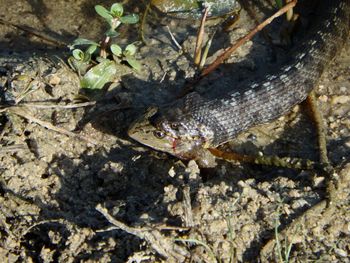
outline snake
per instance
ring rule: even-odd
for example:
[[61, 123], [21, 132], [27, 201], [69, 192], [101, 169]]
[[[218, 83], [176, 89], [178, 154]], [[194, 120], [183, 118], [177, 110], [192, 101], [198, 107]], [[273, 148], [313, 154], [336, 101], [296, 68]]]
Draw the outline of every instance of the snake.
[[250, 83], [243, 87], [237, 88], [233, 87], [230, 91], [217, 97], [209, 99], [194, 91], [166, 106], [159, 107], [155, 106], [150, 107], [138, 118], [132, 123], [128, 131], [129, 136], [140, 143], [159, 151], [165, 152], [183, 160], [196, 160], [203, 167], [214, 167], [214, 158], [207, 149], [217, 147], [235, 138], [241, 133], [254, 126], [270, 122], [290, 112], [293, 107], [305, 100], [316, 85], [322, 74], [347, 40], [350, 26], [350, 0], [320, 0], [318, 3], [319, 7], [315, 10], [317, 17], [311, 24], [304, 38], [291, 51], [287, 62], [272, 73], [262, 77], [260, 81]]

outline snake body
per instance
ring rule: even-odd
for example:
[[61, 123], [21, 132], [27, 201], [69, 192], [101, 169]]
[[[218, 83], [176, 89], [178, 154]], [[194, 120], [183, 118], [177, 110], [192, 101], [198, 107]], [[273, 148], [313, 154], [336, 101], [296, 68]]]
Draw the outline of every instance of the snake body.
[[297, 104], [305, 100], [316, 84], [324, 70], [347, 39], [350, 25], [350, 0], [320, 0], [321, 4], [318, 13], [318, 21], [311, 28], [306, 37], [291, 54], [289, 62], [272, 75], [268, 75], [260, 82], [253, 83], [238, 91], [233, 88], [232, 91], [220, 97], [209, 100], [205, 99], [195, 92], [189, 94], [168, 107], [156, 109], [152, 108], [132, 125], [129, 131], [129, 135], [136, 140], [155, 149], [164, 151], [183, 159], [198, 159], [203, 157], [203, 149], [215, 147], [233, 139], [240, 133], [255, 125], [269, 122], [287, 113]]

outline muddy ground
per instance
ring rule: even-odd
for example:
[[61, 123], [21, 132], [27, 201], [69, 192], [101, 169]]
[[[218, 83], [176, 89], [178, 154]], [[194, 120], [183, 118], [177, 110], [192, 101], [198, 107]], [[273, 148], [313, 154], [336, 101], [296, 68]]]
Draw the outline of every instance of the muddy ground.
[[[80, 89], [78, 76], [66, 64], [69, 51], [59, 43], [71, 43], [77, 36], [97, 40], [104, 31], [103, 22], [94, 12], [93, 6], [101, 2], [87, 1], [8, 1], [0, 0], [1, 11], [0, 38], [0, 86], [1, 90], [0, 141], [0, 262], [283, 262], [350, 262], [350, 47], [349, 40], [320, 80], [315, 90], [326, 127], [327, 146], [330, 160], [335, 168], [332, 184], [327, 180], [329, 176], [319, 172], [272, 167], [235, 162], [219, 161], [216, 168], [209, 170], [199, 169], [195, 162], [183, 162], [166, 154], [154, 151], [131, 140], [126, 133], [129, 125], [148, 105], [165, 103], [174, 99], [185, 83], [195, 72], [192, 61], [195, 37], [198, 25], [190, 21], [181, 21], [151, 13], [144, 28], [147, 45], [139, 44], [138, 59], [143, 66], [141, 71], [117, 77], [114, 83], [101, 92], [87, 92]], [[299, 105], [289, 114], [271, 123], [251, 129], [224, 147], [242, 153], [287, 156], [318, 160], [316, 131], [304, 105]], [[242, 47], [221, 67], [196, 87], [200, 91], [222, 87], [231, 89], [275, 69], [286, 55], [285, 49], [267, 42], [260, 34]], [[223, 48], [248, 32], [255, 24], [244, 9], [234, 31], [229, 33], [219, 32], [213, 44], [210, 61]], [[123, 44], [138, 40], [139, 25], [124, 28], [117, 42]], [[273, 13], [271, 5], [259, 4], [256, 15], [261, 18]], [[132, 1], [126, 10], [143, 13], [144, 5]], [[77, 100], [79, 94], [83, 94], [96, 104], [83, 107]], [[180, 52], [171, 39], [167, 26], [184, 49]], [[275, 37], [279, 22], [268, 28], [266, 34]], [[4, 23], [4, 21], [28, 27], [20, 29]], [[103, 5], [110, 6], [111, 1], [103, 1]], [[11, 102], [13, 107], [2, 106]]]

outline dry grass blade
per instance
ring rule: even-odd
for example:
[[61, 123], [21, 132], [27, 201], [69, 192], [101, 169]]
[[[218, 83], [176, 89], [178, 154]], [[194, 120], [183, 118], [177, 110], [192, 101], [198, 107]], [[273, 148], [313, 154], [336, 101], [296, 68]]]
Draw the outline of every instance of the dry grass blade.
[[239, 40], [234, 44], [230, 47], [225, 50], [215, 61], [202, 71], [200, 78], [201, 76], [201, 78], [207, 75], [217, 68], [218, 66], [224, 62], [224, 60], [228, 59], [231, 54], [239, 47], [241, 46], [249, 40], [257, 33], [260, 31], [269, 24], [276, 18], [280, 16], [285, 13], [296, 5], [297, 1], [298, 0], [295, 0], [286, 5], [278, 11], [273, 15], [264, 21], [256, 27], [248, 34]]
[[167, 259], [171, 262], [184, 262], [185, 258], [189, 256], [188, 252], [182, 247], [176, 245], [172, 239], [161, 234], [160, 231], [154, 228], [146, 227], [131, 227], [115, 219], [108, 213], [107, 209], [103, 208], [99, 203], [96, 207], [96, 210], [102, 214], [111, 224], [124, 231], [128, 233], [136, 236], [143, 240], [147, 241], [158, 254]]
[[2, 24], [8, 26], [14, 27], [18, 29], [28, 33], [37, 37], [56, 46], [61, 47], [65, 47], [69, 44], [48, 35], [38, 30], [28, 26], [24, 25], [19, 25], [0, 19], [0, 24]]
[[23, 105], [23, 106], [36, 108], [47, 109], [73, 109], [77, 108], [93, 106], [96, 105], [96, 101], [91, 101], [87, 102], [72, 104], [65, 104], [67, 105], [59, 104], [45, 104], [27, 103], [22, 103], [18, 105], [19, 107]]
[[200, 26], [196, 42], [194, 58], [194, 63], [195, 65], [199, 65], [201, 60], [201, 50], [203, 41], [204, 33], [204, 28], [206, 19], [209, 11], [209, 7], [206, 7], [204, 11], [203, 17], [202, 17]]
[[26, 145], [22, 144], [14, 144], [16, 145], [5, 146], [1, 146], [0, 150], [0, 154], [5, 153], [9, 153], [9, 152], [11, 153], [16, 152], [27, 149]]
[[34, 122], [50, 130], [52, 130], [59, 133], [64, 134], [68, 136], [81, 139], [87, 142], [96, 145], [101, 144], [97, 141], [88, 137], [67, 130], [62, 128], [57, 127], [48, 122], [44, 121], [41, 120], [29, 114], [22, 108], [8, 108], [7, 110], [10, 112], [20, 116], [32, 122]]

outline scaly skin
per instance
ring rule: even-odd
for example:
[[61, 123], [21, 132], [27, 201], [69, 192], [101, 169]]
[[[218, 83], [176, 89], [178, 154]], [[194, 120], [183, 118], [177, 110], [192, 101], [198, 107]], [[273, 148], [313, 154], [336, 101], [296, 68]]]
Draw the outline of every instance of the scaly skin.
[[348, 36], [350, 25], [350, 0], [321, 0], [321, 7], [318, 16], [321, 20], [311, 28], [306, 39], [292, 52], [291, 62], [272, 75], [266, 76], [263, 81], [252, 84], [238, 91], [233, 91], [221, 97], [210, 100], [203, 99], [199, 94], [194, 92], [175, 102], [172, 106], [158, 109], [154, 108], [149, 110], [139, 119], [133, 123], [128, 132], [129, 136], [139, 142], [155, 149], [169, 153], [181, 159], [194, 159], [199, 160], [202, 166], [212, 166], [213, 159], [207, 153], [206, 148], [214, 148], [234, 138], [240, 133], [253, 126], [271, 121], [287, 113], [297, 104], [303, 101], [315, 86], [324, 70], [344, 43]]

